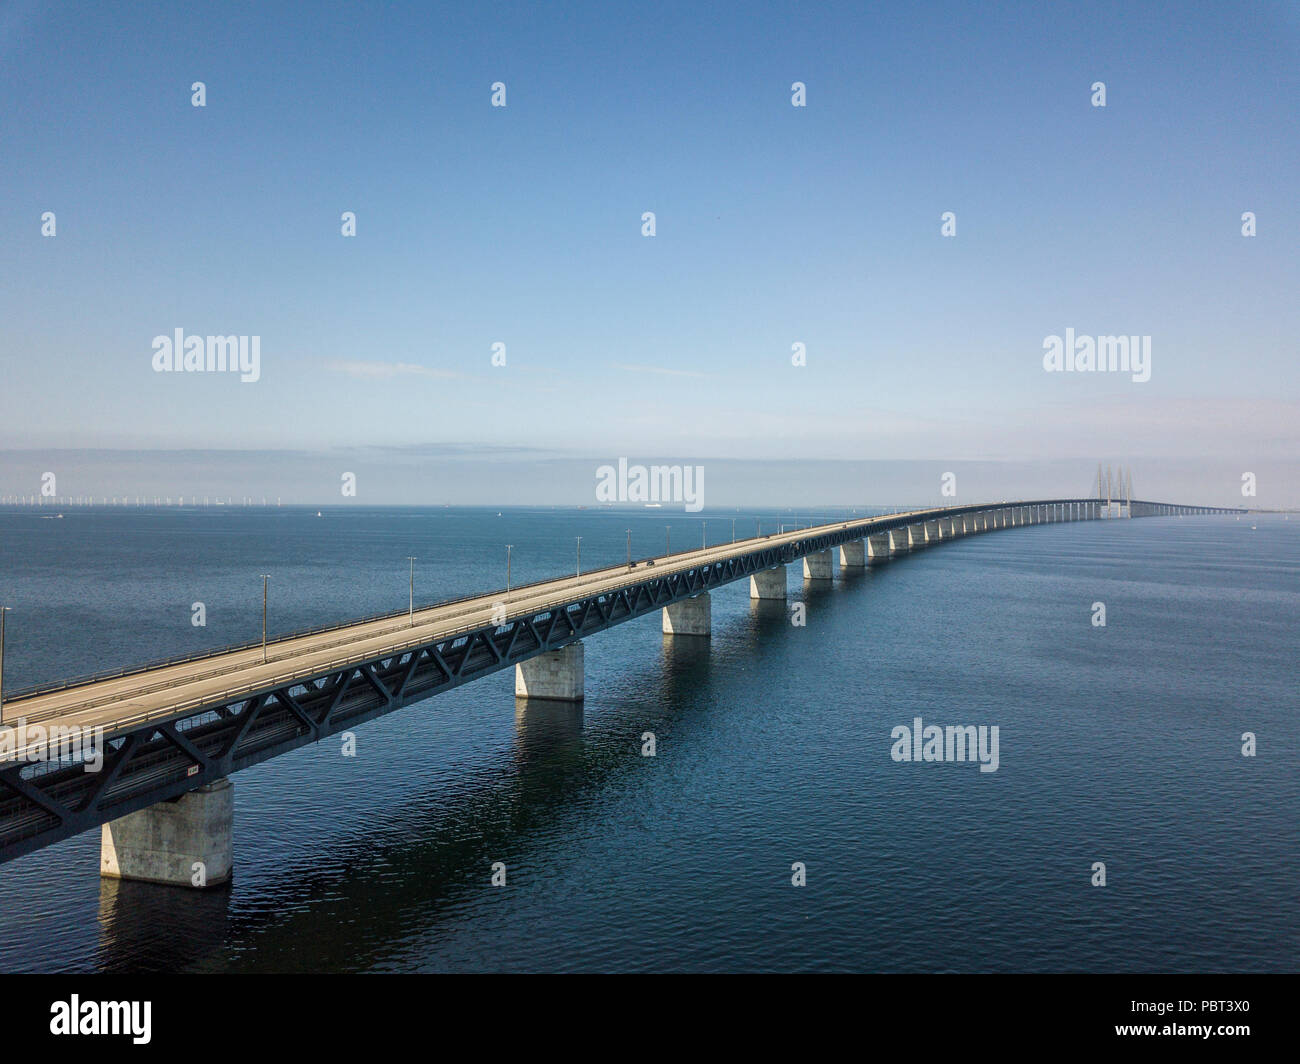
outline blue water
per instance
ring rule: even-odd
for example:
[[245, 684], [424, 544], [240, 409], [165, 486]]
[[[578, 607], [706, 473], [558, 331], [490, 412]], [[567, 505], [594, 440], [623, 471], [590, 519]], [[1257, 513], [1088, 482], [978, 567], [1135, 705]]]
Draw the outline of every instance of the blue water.
[[[960, 540], [827, 585], [805, 584], [792, 566], [789, 604], [806, 604], [804, 628], [780, 604], [751, 604], [744, 582], [713, 594], [713, 639], [672, 641], [651, 616], [588, 639], [583, 710], [515, 702], [509, 670], [360, 727], [356, 758], [342, 758], [337, 737], [236, 774], [236, 878], [231, 888], [205, 893], [99, 880], [97, 832], [0, 866], [0, 971], [168, 970], [201, 971], [681, 970], [1102, 971], [1294, 970], [1300, 944], [1300, 741], [1295, 660], [1300, 623], [1300, 521], [1255, 516], [1094, 522], [1020, 528]], [[416, 602], [501, 586], [509, 542], [515, 583], [571, 571], [580, 534], [585, 568], [621, 561], [630, 524], [635, 555], [661, 552], [667, 523], [676, 549], [699, 544], [703, 518], [712, 543], [752, 529], [755, 515], [454, 509], [450, 510], [68, 511], [63, 521], [0, 511], [0, 602], [9, 605], [7, 688], [259, 637], [262, 573], [271, 573], [271, 632], [406, 607], [409, 555], [416, 555]], [[890, 730], [919, 716], [927, 723], [999, 726], [1000, 766], [894, 763]], [[791, 863], [806, 863], [808, 886], [791, 886]], [[207, 628], [190, 625], [193, 602], [206, 603]], [[1258, 756], [1241, 756], [1244, 731], [1258, 735]], [[1107, 886], [1091, 886], [1093, 861], [1106, 862]], [[641, 757], [643, 732], [656, 734], [657, 757]], [[1106, 603], [1107, 627], [1090, 624], [1095, 601]], [[489, 882], [496, 861], [508, 869], [505, 888]], [[797, 515], [766, 513], [765, 531]]]

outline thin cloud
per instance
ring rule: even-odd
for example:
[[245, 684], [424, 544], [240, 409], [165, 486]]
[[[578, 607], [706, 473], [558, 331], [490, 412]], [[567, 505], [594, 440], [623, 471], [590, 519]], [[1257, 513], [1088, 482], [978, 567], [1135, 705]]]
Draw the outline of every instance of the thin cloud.
[[415, 376], [446, 380], [457, 379], [465, 379], [463, 374], [453, 371], [404, 362], [372, 362], [345, 360], [336, 360], [327, 364], [330, 370], [358, 379], [389, 379], [406, 376]]
[[633, 364], [615, 364], [615, 368], [628, 372], [654, 374], [658, 375], [699, 378], [705, 378], [709, 375], [699, 372]]

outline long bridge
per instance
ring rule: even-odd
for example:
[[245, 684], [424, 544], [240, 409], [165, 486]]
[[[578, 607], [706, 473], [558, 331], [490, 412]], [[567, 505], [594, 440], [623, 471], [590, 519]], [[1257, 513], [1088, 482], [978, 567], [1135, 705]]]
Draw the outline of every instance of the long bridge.
[[[519, 698], [582, 701], [585, 637], [659, 610], [665, 634], [707, 638], [711, 627], [710, 591], [748, 577], [751, 599], [786, 599], [786, 566], [801, 562], [806, 580], [831, 580], [836, 550], [841, 569], [871, 566], [954, 538], [1021, 526], [1107, 518], [1117, 511], [1105, 498], [1077, 498], [929, 508], [826, 524], [651, 558], [627, 559], [626, 564], [105, 675], [33, 688], [4, 699], [0, 727], [0, 863], [102, 825], [101, 873], [108, 876], [199, 887], [224, 883], [231, 875], [233, 818], [231, 774], [512, 665]], [[1247, 511], [1131, 500], [1117, 507], [1124, 516], [1231, 514]]]

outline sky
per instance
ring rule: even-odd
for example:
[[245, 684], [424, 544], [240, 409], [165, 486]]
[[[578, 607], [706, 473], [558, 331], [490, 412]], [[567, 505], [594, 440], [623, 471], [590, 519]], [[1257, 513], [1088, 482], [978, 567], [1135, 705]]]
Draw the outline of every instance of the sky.
[[[1279, 3], [913, 4], [65, 4], [0, 1], [0, 495], [37, 493], [43, 471], [58, 472], [60, 494], [267, 495], [300, 502], [339, 501], [341, 473], [361, 469], [357, 503], [591, 503], [599, 464], [660, 461], [711, 466], [709, 504], [851, 503], [938, 497], [942, 471], [999, 498], [1081, 492], [1101, 462], [1130, 465], [1140, 496], [1239, 506], [1243, 473], [1256, 474], [1259, 506], [1300, 506], [1299, 6]], [[155, 371], [153, 341], [175, 332], [259, 337], [259, 376]], [[1150, 375], [1046, 371], [1044, 341], [1069, 329], [1077, 335], [1150, 336]], [[341, 235], [343, 212], [355, 213], [356, 236]]]

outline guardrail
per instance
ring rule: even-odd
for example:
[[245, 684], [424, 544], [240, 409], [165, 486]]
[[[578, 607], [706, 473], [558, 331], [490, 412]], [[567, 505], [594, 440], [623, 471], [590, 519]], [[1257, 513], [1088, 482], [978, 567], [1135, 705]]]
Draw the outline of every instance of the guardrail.
[[[1066, 502], [1099, 501], [1090, 499], [1023, 501], [1010, 500], [953, 507], [936, 507], [880, 514], [846, 522], [836, 522], [788, 532], [769, 533], [707, 548], [693, 548], [665, 555], [651, 555], [635, 559], [634, 564], [639, 567], [658, 559], [666, 560], [729, 547], [742, 547], [747, 543], [768, 543], [774, 538], [786, 541], [792, 536], [854, 525], [868, 526], [880, 522], [952, 512], [975, 512], [1007, 506], [1044, 505]], [[264, 645], [260, 639], [152, 661], [143, 664], [85, 674], [76, 677], [33, 685], [7, 693], [5, 703], [11, 705], [41, 695], [199, 661], [259, 649]], [[347, 630], [381, 621], [410, 617], [410, 607], [341, 622], [302, 628], [268, 638], [265, 644], [268, 648], [316, 635]], [[491, 592], [483, 595], [455, 596], [427, 603], [417, 608], [417, 612], [426, 612], [463, 602], [469, 604], [497, 594], [510, 595], [569, 578], [549, 577], [511, 587], [509, 591]], [[593, 577], [627, 570], [624, 564], [591, 571]], [[241, 667], [233, 664], [230, 669], [221, 669], [192, 678], [205, 679]], [[154, 687], [140, 689], [140, 693], [149, 693], [167, 685], [161, 684]], [[113, 700], [111, 695], [101, 701], [78, 708], [88, 708]], [[1148, 505], [1169, 505], [1133, 500]]]
[[[219, 706], [241, 696], [269, 691], [336, 671], [349, 665], [365, 663], [476, 631], [484, 627], [481, 620], [368, 651], [333, 659], [266, 680], [255, 681], [199, 696], [161, 708], [115, 719], [110, 726], [113, 731], [124, 730], [159, 719], [168, 719], [205, 705]], [[911, 514], [892, 514], [829, 525], [783, 534], [774, 533], [713, 547], [680, 552], [677, 557], [696, 556], [673, 565], [660, 555], [655, 576], [688, 571], [707, 559], [702, 556], [721, 551], [728, 558], [741, 558], [758, 551], [744, 550], [734, 553], [727, 548], [753, 543], [760, 550], [769, 548], [776, 540], [786, 545], [806, 538], [856, 526], [865, 530], [879, 522], [918, 515], [926, 511], [918, 511]], [[605, 584], [613, 575], [630, 573], [626, 564], [593, 571], [581, 584], [568, 584], [564, 595], [528, 606], [527, 610], [506, 615], [502, 624], [520, 618], [575, 603], [574, 591], [595, 584]], [[642, 574], [633, 581], [616, 581], [593, 592], [615, 592], [644, 581], [648, 562], [656, 562], [656, 558], [635, 559], [633, 567]], [[50, 712], [49, 717], [82, 711], [113, 701], [114, 695], [98, 700]], [[350, 627], [392, 617], [408, 617], [407, 610], [345, 625], [331, 626], [307, 633], [312, 634]], [[555, 578], [523, 584], [511, 589], [509, 594], [555, 582]], [[186, 682], [197, 682], [230, 671], [239, 671], [240, 665], [227, 670], [219, 670], [190, 678]], [[148, 693], [170, 686], [163, 683], [147, 688], [134, 690], [132, 694]], [[462, 602], [471, 603], [492, 597], [491, 593], [472, 599], [451, 599], [449, 603]], [[130, 669], [103, 678], [115, 678], [148, 670]], [[240, 645], [232, 653], [261, 647], [260, 641], [249, 646]], [[214, 655], [206, 654], [189, 660], [200, 660]], [[43, 715], [33, 720], [49, 719]]]

